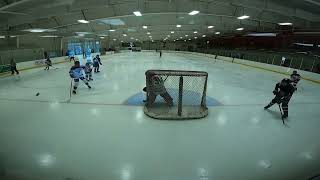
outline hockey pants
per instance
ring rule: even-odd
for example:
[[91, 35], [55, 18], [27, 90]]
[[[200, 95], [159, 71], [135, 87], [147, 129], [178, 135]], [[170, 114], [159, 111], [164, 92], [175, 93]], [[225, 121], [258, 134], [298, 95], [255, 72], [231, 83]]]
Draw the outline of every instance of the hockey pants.
[[[173, 100], [171, 96], [170, 96], [168, 92], [166, 92], [159, 95], [166, 101], [166, 103], [170, 106], [174, 105], [173, 104]], [[157, 95], [153, 93], [149, 93], [148, 98], [148, 104], [149, 106], [153, 104], [156, 99]]]
[[74, 86], [75, 87], [73, 87], [75, 91], [77, 88], [78, 88], [79, 84], [79, 79], [82, 80], [88, 87], [89, 84], [87, 80], [83, 77], [81, 77], [78, 79], [74, 79], [74, 83], [75, 81]]
[[282, 96], [276, 95], [276, 97], [269, 103], [268, 107], [270, 107], [277, 103], [280, 104], [281, 104], [284, 115], [288, 116], [288, 104], [291, 98], [291, 96], [287, 98], [286, 98]]

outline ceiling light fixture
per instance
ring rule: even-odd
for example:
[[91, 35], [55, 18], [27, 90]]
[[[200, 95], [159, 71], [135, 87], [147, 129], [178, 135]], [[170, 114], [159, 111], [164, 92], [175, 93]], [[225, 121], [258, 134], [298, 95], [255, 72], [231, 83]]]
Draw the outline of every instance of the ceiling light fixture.
[[136, 11], [132, 13], [136, 16], [142, 16], [141, 12], [140, 11]]
[[124, 37], [128, 36], [126, 35], [128, 34], [123, 34]]
[[250, 16], [244, 15], [242, 16], [240, 16], [236, 19], [242, 20], [250, 18]]
[[177, 28], [181, 28], [183, 26], [179, 25], [176, 25]]
[[26, 31], [34, 33], [49, 32], [53, 32], [58, 30], [54, 29], [46, 29], [38, 28], [35, 28], [31, 29], [26, 29], [22, 31]]
[[115, 32], [115, 30], [113, 29], [108, 30], [111, 32]]
[[149, 35], [152, 33], [148, 32], [146, 33]]
[[171, 34], [174, 34], [176, 32], [172, 31], [171, 30]]
[[214, 28], [214, 26], [208, 26], [209, 29]]
[[215, 32], [216, 35], [222, 34], [219, 32]]
[[80, 23], [84, 23], [85, 24], [89, 23], [89, 21], [82, 19], [80, 20], [76, 20]]
[[238, 28], [235, 30], [239, 31], [243, 31], [245, 29], [243, 28]]
[[191, 15], [195, 15], [199, 13], [199, 11], [195, 10], [192, 11], [188, 14]]
[[194, 34], [197, 34], [199, 32], [195, 31], [194, 30]]
[[248, 34], [247, 35], [247, 36], [262, 37], [276, 37], [277, 35], [277, 33], [250, 33]]
[[45, 36], [41, 36], [39, 37], [48, 38], [55, 38], [59, 36], [55, 35], [43, 35]]
[[147, 29], [149, 27], [147, 26], [143, 26], [143, 29]]
[[285, 22], [283, 23], [278, 23], [278, 25], [283, 26], [292, 26], [293, 24], [289, 22]]

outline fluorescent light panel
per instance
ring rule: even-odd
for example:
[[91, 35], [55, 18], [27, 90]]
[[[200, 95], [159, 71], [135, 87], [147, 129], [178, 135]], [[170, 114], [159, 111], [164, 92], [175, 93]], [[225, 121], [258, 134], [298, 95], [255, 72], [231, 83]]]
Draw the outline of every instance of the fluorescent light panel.
[[85, 24], [89, 23], [89, 21], [82, 19], [77, 21], [80, 23], [84, 23]]
[[0, 38], [0, 39], [4, 39], [6, 37], [1, 35]]
[[113, 29], [108, 30], [111, 32], [112, 32], [116, 31]]
[[199, 11], [195, 10], [192, 11], [188, 14], [191, 15], [195, 15], [199, 13]]
[[283, 23], [278, 23], [278, 25], [283, 26], [292, 26], [293, 24], [289, 22], [285, 22]]
[[215, 32], [216, 35], [222, 34], [219, 32]]
[[293, 43], [296, 45], [309, 47], [313, 47], [315, 45], [313, 44], [300, 43]]
[[55, 35], [43, 35], [45, 36], [41, 36], [39, 37], [48, 38], [54, 38], [59, 36]]
[[243, 28], [238, 28], [235, 30], [239, 31], [243, 31], [245, 29]]
[[180, 25], [176, 25], [177, 28], [183, 27]]
[[240, 20], [242, 20], [250, 18], [250, 16], [244, 15], [237, 18]]
[[141, 12], [140, 11], [136, 11], [132, 13], [136, 16], [142, 16]]
[[58, 30], [54, 29], [47, 29], [37, 28], [34, 28], [30, 29], [26, 29], [22, 31], [26, 31], [34, 33], [49, 32], [53, 32]]
[[208, 26], [209, 29], [214, 28], [214, 26]]
[[143, 26], [143, 29], [147, 29], [149, 27], [147, 26]]
[[276, 37], [277, 35], [277, 33], [250, 33], [248, 34], [247, 35], [247, 36], [262, 37]]

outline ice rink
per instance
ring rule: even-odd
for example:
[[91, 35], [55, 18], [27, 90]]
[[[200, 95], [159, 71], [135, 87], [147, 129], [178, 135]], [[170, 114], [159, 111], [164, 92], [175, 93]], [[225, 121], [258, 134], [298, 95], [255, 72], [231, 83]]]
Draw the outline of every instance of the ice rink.
[[[289, 105], [288, 128], [282, 124], [278, 105], [273, 106], [268, 112], [263, 109], [273, 97], [272, 92], [276, 83], [286, 76], [284, 75], [222, 61], [199, 56], [170, 53], [164, 53], [161, 60], [158, 54], [152, 52], [122, 53], [102, 57], [101, 73], [94, 74], [91, 91], [81, 81], [77, 95], [70, 96], [70, 78], [68, 73], [71, 63], [65, 63], [54, 65], [58, 68], [45, 71], [41, 68], [23, 71], [20, 76], [0, 77], [0, 176], [10, 179], [17, 177], [33, 180], [185, 180], [228, 180], [232, 179], [261, 180], [301, 180], [320, 172], [320, 85], [302, 80]], [[205, 71], [209, 73], [207, 96], [220, 102], [218, 106], [210, 106], [208, 117], [200, 120], [182, 121], [162, 121], [149, 118], [143, 112], [143, 106], [125, 104], [128, 99], [141, 91], [145, 84], [145, 71], [150, 69], [164, 69]]]

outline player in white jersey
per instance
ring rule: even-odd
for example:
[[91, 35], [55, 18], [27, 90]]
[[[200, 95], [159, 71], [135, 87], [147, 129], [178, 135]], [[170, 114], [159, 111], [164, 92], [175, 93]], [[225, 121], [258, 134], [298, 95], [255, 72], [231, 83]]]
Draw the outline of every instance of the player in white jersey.
[[85, 69], [85, 66], [80, 66], [80, 62], [79, 61], [75, 61], [75, 65], [71, 67], [71, 68], [69, 72], [71, 79], [72, 77], [75, 83], [73, 89], [73, 94], [76, 94], [76, 90], [77, 90], [79, 84], [79, 80], [81, 80], [86, 84], [89, 89], [91, 89], [91, 87], [88, 82], [85, 78], [83, 74], [83, 70]]

